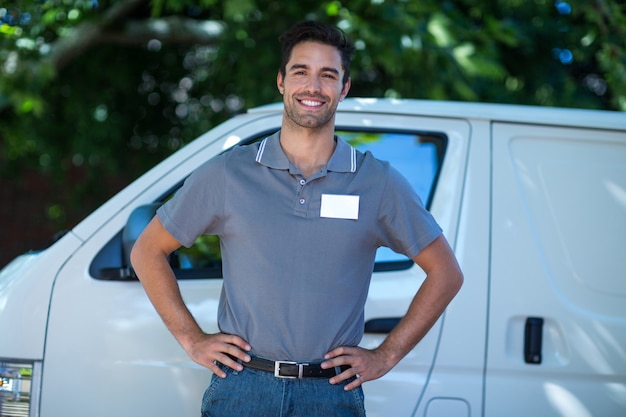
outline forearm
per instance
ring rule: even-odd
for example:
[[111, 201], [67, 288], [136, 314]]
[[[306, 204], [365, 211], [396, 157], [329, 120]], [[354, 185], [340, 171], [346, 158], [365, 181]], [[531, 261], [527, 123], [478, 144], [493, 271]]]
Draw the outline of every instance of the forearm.
[[168, 262], [167, 253], [156, 251], [142, 242], [141, 237], [134, 248], [131, 257], [134, 269], [149, 299], [169, 330], [180, 344], [186, 349], [190, 342], [201, 336], [203, 332], [191, 314], [184, 302], [175, 276]]
[[[321, 365], [327, 369], [334, 366], [349, 365], [350, 369], [335, 377], [330, 379], [331, 385], [340, 382], [354, 376], [358, 376], [344, 388], [350, 390], [360, 386], [363, 382], [379, 378], [388, 372], [412, 349], [418, 344], [441, 315], [461, 286], [463, 278], [460, 270], [451, 252], [447, 251], [448, 255], [443, 257], [447, 262], [437, 262], [435, 266], [427, 260], [423, 264], [427, 273], [427, 277], [410, 304], [408, 311], [403, 318], [378, 348], [371, 350], [354, 347], [338, 347], [325, 355], [326, 361]], [[442, 243], [447, 247], [446, 241], [441, 241], [436, 245], [441, 247]]]
[[429, 274], [413, 299], [406, 314], [380, 346], [378, 350], [383, 353], [390, 366], [394, 366], [412, 349], [418, 344], [432, 327], [442, 314], [447, 306], [457, 293], [462, 283], [463, 278], [458, 268], [451, 267], [440, 271], [434, 271]]

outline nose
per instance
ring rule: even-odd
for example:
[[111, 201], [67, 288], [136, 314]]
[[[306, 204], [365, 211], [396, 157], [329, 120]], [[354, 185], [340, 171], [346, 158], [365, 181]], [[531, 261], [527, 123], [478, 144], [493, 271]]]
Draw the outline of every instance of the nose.
[[320, 78], [314, 75], [311, 75], [311, 76], [307, 78], [306, 88], [307, 92], [316, 93], [317, 93], [321, 90], [320, 86], [321, 84], [319, 79]]

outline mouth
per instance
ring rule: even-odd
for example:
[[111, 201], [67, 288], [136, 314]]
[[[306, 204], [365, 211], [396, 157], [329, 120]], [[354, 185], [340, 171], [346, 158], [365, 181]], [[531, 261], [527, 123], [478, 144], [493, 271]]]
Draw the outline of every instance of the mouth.
[[321, 106], [325, 103], [322, 101], [311, 99], [299, 99], [298, 101], [305, 106], [313, 108], [316, 108]]

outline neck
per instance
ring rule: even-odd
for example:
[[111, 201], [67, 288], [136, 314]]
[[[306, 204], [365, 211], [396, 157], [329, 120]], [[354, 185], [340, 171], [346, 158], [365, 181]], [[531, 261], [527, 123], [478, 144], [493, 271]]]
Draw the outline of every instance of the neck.
[[283, 125], [280, 137], [280, 142], [284, 152], [292, 164], [298, 168], [307, 178], [327, 165], [335, 149], [336, 145], [334, 138], [334, 130], [330, 129], [322, 129], [318, 130], [302, 128], [303, 129], [290, 129]]

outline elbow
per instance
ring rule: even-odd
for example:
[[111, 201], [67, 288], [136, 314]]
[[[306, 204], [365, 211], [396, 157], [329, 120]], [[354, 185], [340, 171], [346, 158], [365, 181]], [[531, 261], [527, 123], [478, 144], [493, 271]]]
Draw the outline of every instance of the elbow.
[[455, 289], [455, 294], [459, 292], [464, 282], [464, 275], [460, 268], [457, 268], [457, 272], [454, 274], [453, 281], [453, 285]]
[[138, 258], [140, 258], [139, 251], [137, 247], [137, 243], [135, 242], [132, 247], [130, 252], [129, 259], [130, 266], [134, 268], [138, 262]]
[[446, 280], [446, 284], [450, 300], [456, 296], [462, 287], [464, 280], [464, 275], [457, 263], [454, 267], [448, 269], [447, 273], [445, 274]]
[[130, 266], [135, 272], [140, 277], [140, 271], [144, 270], [144, 265], [148, 262], [150, 258], [151, 248], [148, 241], [144, 238], [142, 233], [132, 245], [128, 259]]
[[139, 245], [137, 240], [133, 245], [130, 252], [129, 258], [128, 260], [131, 268], [136, 271], [140, 268], [142, 256], [141, 245]]

